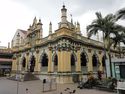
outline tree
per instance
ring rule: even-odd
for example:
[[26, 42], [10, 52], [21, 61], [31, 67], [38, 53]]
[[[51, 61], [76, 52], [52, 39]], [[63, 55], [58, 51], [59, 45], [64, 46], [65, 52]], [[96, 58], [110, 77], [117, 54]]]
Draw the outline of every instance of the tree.
[[[90, 38], [92, 35], [96, 35], [98, 32], [102, 32], [103, 33], [103, 37], [104, 47], [106, 47], [108, 53], [110, 66], [110, 71], [111, 69], [111, 60], [110, 49], [113, 43], [112, 39], [111, 41], [111, 36], [114, 36], [116, 33], [117, 32], [122, 29], [121, 26], [115, 23], [116, 21], [116, 16], [112, 14], [109, 14], [104, 17], [103, 18], [100, 12], [96, 12], [97, 19], [94, 20], [91, 24], [87, 26], [88, 37]], [[112, 77], [112, 72], [111, 75]]]
[[119, 10], [116, 12], [116, 18], [117, 20], [121, 19], [125, 19], [125, 8], [123, 8]]
[[125, 33], [123, 32], [117, 32], [114, 34], [116, 35], [111, 38], [112, 39], [112, 43], [114, 46], [114, 48], [118, 46], [116, 45], [120, 46], [118, 47], [119, 51], [119, 57], [121, 57], [121, 51], [120, 47], [121, 49], [120, 44], [121, 43], [125, 44]]

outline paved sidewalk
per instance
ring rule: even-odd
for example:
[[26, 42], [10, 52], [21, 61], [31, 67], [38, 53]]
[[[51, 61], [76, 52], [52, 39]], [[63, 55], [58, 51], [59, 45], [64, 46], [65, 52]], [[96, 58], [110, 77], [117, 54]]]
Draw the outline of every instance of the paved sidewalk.
[[[76, 92], [75, 94], [114, 94], [116, 93], [106, 92], [94, 89], [79, 89], [77, 88], [77, 84], [59, 84], [57, 85], [57, 89], [56, 91], [48, 92], [44, 92], [44, 93], [42, 92], [43, 84], [42, 86], [42, 81], [38, 80], [36, 81], [31, 81], [23, 82], [19, 82], [19, 90], [18, 94], [27, 94], [26, 92], [26, 88], [28, 88], [29, 94], [55, 94], [60, 94], [60, 92], [63, 92], [63, 94], [69, 94], [63, 90], [67, 89], [65, 88], [70, 88], [70, 90], [74, 90], [75, 88]], [[5, 79], [0, 79], [0, 94], [17, 94], [17, 83], [16, 81], [8, 80], [4, 78]]]

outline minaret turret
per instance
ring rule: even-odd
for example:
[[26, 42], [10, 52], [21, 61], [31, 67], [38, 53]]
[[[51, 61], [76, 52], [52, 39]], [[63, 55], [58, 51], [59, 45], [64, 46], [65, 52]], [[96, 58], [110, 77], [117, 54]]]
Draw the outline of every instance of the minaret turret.
[[34, 24], [37, 24], [37, 21], [36, 16], [33, 21]]
[[66, 10], [65, 5], [63, 5], [63, 8], [61, 10], [61, 16], [62, 14], [61, 19], [61, 27], [67, 27], [67, 8]]
[[52, 34], [52, 23], [50, 21], [49, 28], [49, 34]]
[[10, 49], [10, 42], [8, 42], [8, 49]]
[[70, 14], [71, 18], [71, 24], [73, 24], [72, 14]]
[[41, 20], [40, 18], [38, 24], [37, 22], [37, 27], [38, 29], [42, 29], [42, 25]]
[[78, 21], [77, 23], [77, 33], [80, 34], [81, 34], [80, 25]]
[[39, 22], [37, 24], [37, 29], [40, 30], [39, 35], [38, 33], [40, 39], [41, 38], [43, 37], [43, 30], [42, 25], [44, 24], [41, 23], [41, 19], [39, 19]]

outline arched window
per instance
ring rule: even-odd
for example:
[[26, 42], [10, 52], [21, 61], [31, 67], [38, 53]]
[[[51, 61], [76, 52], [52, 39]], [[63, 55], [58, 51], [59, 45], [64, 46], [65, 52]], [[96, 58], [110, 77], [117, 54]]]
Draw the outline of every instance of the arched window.
[[47, 72], [48, 71], [47, 67], [48, 69], [48, 57], [46, 53], [43, 53], [41, 57], [41, 72]]
[[71, 66], [75, 66], [75, 58], [73, 54], [71, 54]]
[[92, 59], [92, 63], [95, 68], [98, 64], [98, 61], [96, 55], [93, 55]]
[[30, 65], [30, 72], [34, 72], [35, 63], [36, 61], [34, 55], [31, 56]]
[[76, 59], [74, 54], [71, 54], [71, 70], [73, 73], [76, 69], [75, 65], [76, 61]]
[[44, 53], [42, 57], [42, 58], [41, 62], [43, 67], [46, 66], [48, 66], [48, 57], [46, 53]]
[[52, 59], [53, 61], [53, 68], [55, 72], [58, 70], [58, 56], [55, 52]]
[[22, 59], [22, 67], [24, 67], [25, 69], [26, 65], [26, 58], [24, 56]]
[[83, 53], [81, 53], [81, 66], [86, 66], [87, 62], [86, 55]]
[[57, 53], [54, 57], [54, 65], [56, 65], [57, 67], [58, 63], [58, 58]]

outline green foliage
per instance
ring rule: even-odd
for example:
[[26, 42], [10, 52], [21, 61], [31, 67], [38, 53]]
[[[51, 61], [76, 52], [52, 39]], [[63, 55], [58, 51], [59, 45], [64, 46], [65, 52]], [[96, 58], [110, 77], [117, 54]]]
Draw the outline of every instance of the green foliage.
[[117, 19], [116, 21], [116, 16], [112, 14], [109, 14], [104, 17], [103, 18], [100, 12], [96, 12], [97, 19], [93, 20], [93, 22], [89, 25], [87, 27], [88, 37], [89, 39], [92, 35], [96, 35], [98, 32], [102, 32], [103, 34], [103, 40], [107, 40], [107, 47], [108, 51], [113, 44], [115, 48], [116, 46], [119, 42], [121, 42], [125, 43], [125, 33], [124, 35], [125, 31], [125, 27], [122, 26], [117, 24], [116, 23]]

